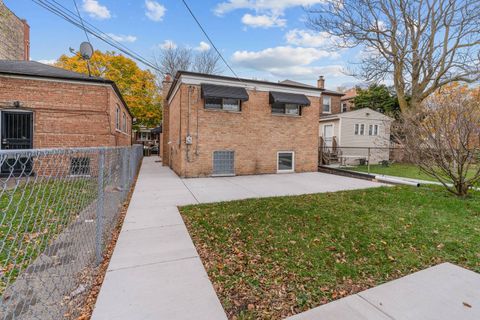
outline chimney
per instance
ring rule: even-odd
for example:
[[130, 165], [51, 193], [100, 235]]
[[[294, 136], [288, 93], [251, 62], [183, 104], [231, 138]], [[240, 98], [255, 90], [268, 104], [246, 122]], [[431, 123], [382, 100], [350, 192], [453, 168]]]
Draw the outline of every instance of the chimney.
[[164, 79], [162, 83], [162, 87], [163, 99], [166, 99], [168, 93], [171, 87], [173, 81], [172, 78], [171, 74], [167, 73], [166, 75], [165, 73]]
[[324, 89], [325, 87], [325, 80], [323, 76], [319, 76], [319, 79], [317, 81], [317, 87], [321, 89]]
[[20, 20], [22, 21], [24, 28], [24, 52], [24, 59], [25, 61], [29, 61], [30, 59], [30, 27], [25, 19]]

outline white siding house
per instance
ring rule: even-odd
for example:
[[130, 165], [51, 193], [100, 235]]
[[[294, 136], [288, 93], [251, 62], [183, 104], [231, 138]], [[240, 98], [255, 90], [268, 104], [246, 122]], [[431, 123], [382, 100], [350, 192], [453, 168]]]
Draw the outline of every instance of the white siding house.
[[340, 155], [346, 163], [351, 163], [358, 162], [359, 159], [367, 159], [370, 150], [370, 163], [377, 163], [381, 161], [389, 159], [390, 133], [390, 129], [393, 119], [381, 113], [368, 108], [361, 109], [322, 117], [320, 120], [319, 131], [319, 135], [324, 142], [324, 147], [329, 148], [336, 146]]

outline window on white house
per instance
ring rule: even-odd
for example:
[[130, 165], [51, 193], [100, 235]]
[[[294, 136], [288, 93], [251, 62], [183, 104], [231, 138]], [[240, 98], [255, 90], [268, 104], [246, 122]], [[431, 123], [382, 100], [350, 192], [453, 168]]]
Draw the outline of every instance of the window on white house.
[[379, 125], [369, 125], [369, 135], [372, 136], [377, 136], [379, 131]]
[[120, 130], [120, 110], [119, 106], [117, 106], [116, 111], [116, 129], [119, 130]]
[[277, 171], [280, 172], [294, 172], [294, 152], [292, 151], [282, 151], [277, 153]]
[[342, 112], [347, 112], [348, 110], [347, 103], [343, 102], [345, 103], [342, 103]]
[[237, 112], [241, 111], [241, 101], [238, 99], [206, 98], [205, 101], [205, 109], [212, 109], [229, 111], [233, 111]]
[[364, 135], [365, 133], [365, 124], [355, 124], [355, 129], [354, 134], [357, 135]]
[[325, 96], [323, 96], [323, 113], [331, 113], [331, 97]]
[[273, 103], [272, 106], [272, 113], [275, 114], [282, 114], [286, 115], [297, 116], [301, 115], [301, 106], [297, 104], [274, 103]]

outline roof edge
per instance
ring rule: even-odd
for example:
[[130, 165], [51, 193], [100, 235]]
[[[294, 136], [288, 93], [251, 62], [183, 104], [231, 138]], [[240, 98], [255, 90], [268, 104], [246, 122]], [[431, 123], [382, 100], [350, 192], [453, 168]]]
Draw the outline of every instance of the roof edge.
[[322, 88], [299, 86], [295, 85], [283, 84], [276, 82], [258, 80], [242, 78], [232, 77], [220, 75], [207, 74], [188, 71], [181, 71], [183, 70], [177, 72], [170, 88], [165, 99], [167, 100], [170, 99], [172, 93], [179, 80], [182, 75], [202, 77], [212, 79], [228, 80], [233, 81], [257, 84], [269, 85], [287, 88], [290, 88], [306, 90], [312, 90], [322, 92], [326, 90]]

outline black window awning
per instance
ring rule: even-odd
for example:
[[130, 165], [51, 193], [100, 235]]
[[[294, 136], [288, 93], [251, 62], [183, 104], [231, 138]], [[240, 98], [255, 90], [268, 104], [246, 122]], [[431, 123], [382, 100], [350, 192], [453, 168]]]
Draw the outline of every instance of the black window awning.
[[233, 99], [237, 99], [243, 101], [247, 101], [249, 97], [247, 92], [245, 88], [239, 87], [226, 86], [207, 84], [201, 84], [202, 96], [204, 98], [216, 98]]
[[292, 104], [296, 104], [304, 106], [310, 106], [310, 101], [305, 95], [301, 94], [286, 93], [282, 92], [277, 92], [271, 91], [270, 94], [270, 104], [277, 103]]

